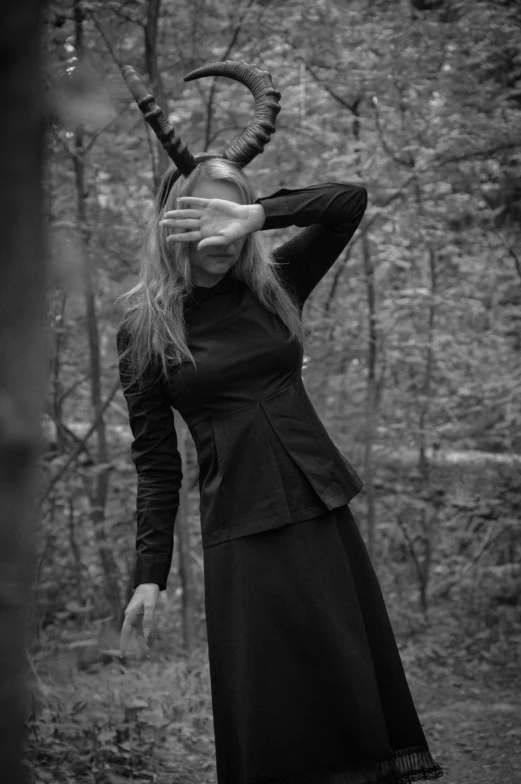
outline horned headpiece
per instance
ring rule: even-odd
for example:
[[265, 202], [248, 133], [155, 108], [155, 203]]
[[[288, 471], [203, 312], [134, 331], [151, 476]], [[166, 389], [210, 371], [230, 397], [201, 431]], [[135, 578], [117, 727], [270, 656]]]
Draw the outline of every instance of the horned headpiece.
[[[183, 78], [185, 82], [208, 76], [225, 76], [240, 82], [249, 88], [253, 95], [255, 104], [254, 116], [248, 127], [238, 139], [219, 156], [236, 164], [242, 168], [252, 161], [264, 148], [275, 131], [275, 119], [280, 110], [280, 94], [274, 87], [270, 74], [242, 61], [227, 61], [209, 64], [193, 71]], [[123, 68], [122, 73], [128, 87], [144, 116], [177, 168], [173, 170], [164, 188], [161, 200], [161, 205], [165, 202], [173, 182], [181, 175], [187, 176], [202, 161], [215, 156], [206, 154], [194, 156], [178, 135], [168, 119], [133, 68], [127, 65]]]

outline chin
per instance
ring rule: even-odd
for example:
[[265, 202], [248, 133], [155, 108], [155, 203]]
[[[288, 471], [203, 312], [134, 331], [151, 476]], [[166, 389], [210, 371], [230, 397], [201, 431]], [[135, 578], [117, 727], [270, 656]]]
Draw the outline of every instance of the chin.
[[208, 280], [216, 279], [214, 282], [218, 282], [236, 263], [237, 259], [233, 258], [221, 257], [216, 256], [214, 257], [206, 257], [203, 264], [194, 265], [194, 272], [197, 271], [197, 274], [202, 277], [207, 276]]
[[227, 271], [235, 265], [236, 261], [235, 259], [225, 258], [221, 258], [217, 257], [212, 259], [211, 269], [212, 271], [217, 270], [221, 273], [223, 270]]
[[225, 263], [231, 265], [237, 260], [229, 255], [225, 255], [221, 256], [217, 254], [214, 255], [209, 257], [207, 261], [211, 264], [216, 263]]

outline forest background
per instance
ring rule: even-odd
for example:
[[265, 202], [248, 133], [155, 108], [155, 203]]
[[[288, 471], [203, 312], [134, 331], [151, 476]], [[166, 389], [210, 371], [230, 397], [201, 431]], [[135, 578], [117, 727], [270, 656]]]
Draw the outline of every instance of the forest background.
[[[495, 771], [506, 783], [520, 775], [521, 533], [521, 9], [515, 0], [314, 0], [136, 0], [94, 2], [51, 0], [45, 13], [46, 77], [53, 112], [47, 142], [45, 193], [52, 265], [48, 299], [49, 381], [44, 426], [48, 449], [42, 462], [37, 564], [31, 625], [32, 700], [28, 710], [28, 781], [215, 782], [209, 677], [206, 659], [202, 555], [198, 513], [197, 466], [193, 445], [182, 422], [177, 422], [186, 470], [168, 592], [157, 615], [150, 662], [117, 659], [117, 639], [122, 613], [132, 592], [136, 477], [130, 458], [131, 436], [117, 372], [115, 336], [123, 305], [117, 298], [136, 283], [144, 231], [166, 160], [121, 79], [121, 65], [134, 65], [193, 151], [222, 150], [248, 126], [253, 100], [244, 86], [222, 79], [183, 84], [183, 75], [206, 62], [240, 58], [270, 71], [283, 99], [275, 136], [248, 171], [260, 195], [322, 181], [358, 181], [367, 186], [370, 204], [356, 237], [310, 298], [304, 317], [308, 335], [304, 383], [333, 439], [365, 478], [365, 489], [352, 505], [379, 575], [410, 681], [436, 755], [454, 782], [488, 782]], [[273, 244], [291, 232], [272, 232]]]

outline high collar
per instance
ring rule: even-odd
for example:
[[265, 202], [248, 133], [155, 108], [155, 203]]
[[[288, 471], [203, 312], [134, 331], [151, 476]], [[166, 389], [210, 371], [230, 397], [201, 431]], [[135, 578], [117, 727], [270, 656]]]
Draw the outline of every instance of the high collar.
[[192, 301], [199, 304], [220, 295], [228, 292], [234, 288], [235, 282], [234, 277], [233, 279], [229, 270], [218, 283], [210, 287], [196, 286], [192, 286], [192, 291], [188, 298], [188, 302]]

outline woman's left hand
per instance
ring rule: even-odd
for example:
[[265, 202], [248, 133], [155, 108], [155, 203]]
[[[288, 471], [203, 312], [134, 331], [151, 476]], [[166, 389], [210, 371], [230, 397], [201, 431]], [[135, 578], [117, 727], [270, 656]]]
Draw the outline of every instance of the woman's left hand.
[[163, 219], [159, 222], [161, 226], [174, 228], [177, 232], [169, 234], [166, 241], [183, 242], [197, 242], [198, 249], [213, 246], [220, 246], [227, 245], [261, 228], [264, 223], [265, 216], [263, 207], [259, 204], [243, 205], [220, 199], [207, 199], [187, 196], [178, 198], [178, 209], [165, 212]]

